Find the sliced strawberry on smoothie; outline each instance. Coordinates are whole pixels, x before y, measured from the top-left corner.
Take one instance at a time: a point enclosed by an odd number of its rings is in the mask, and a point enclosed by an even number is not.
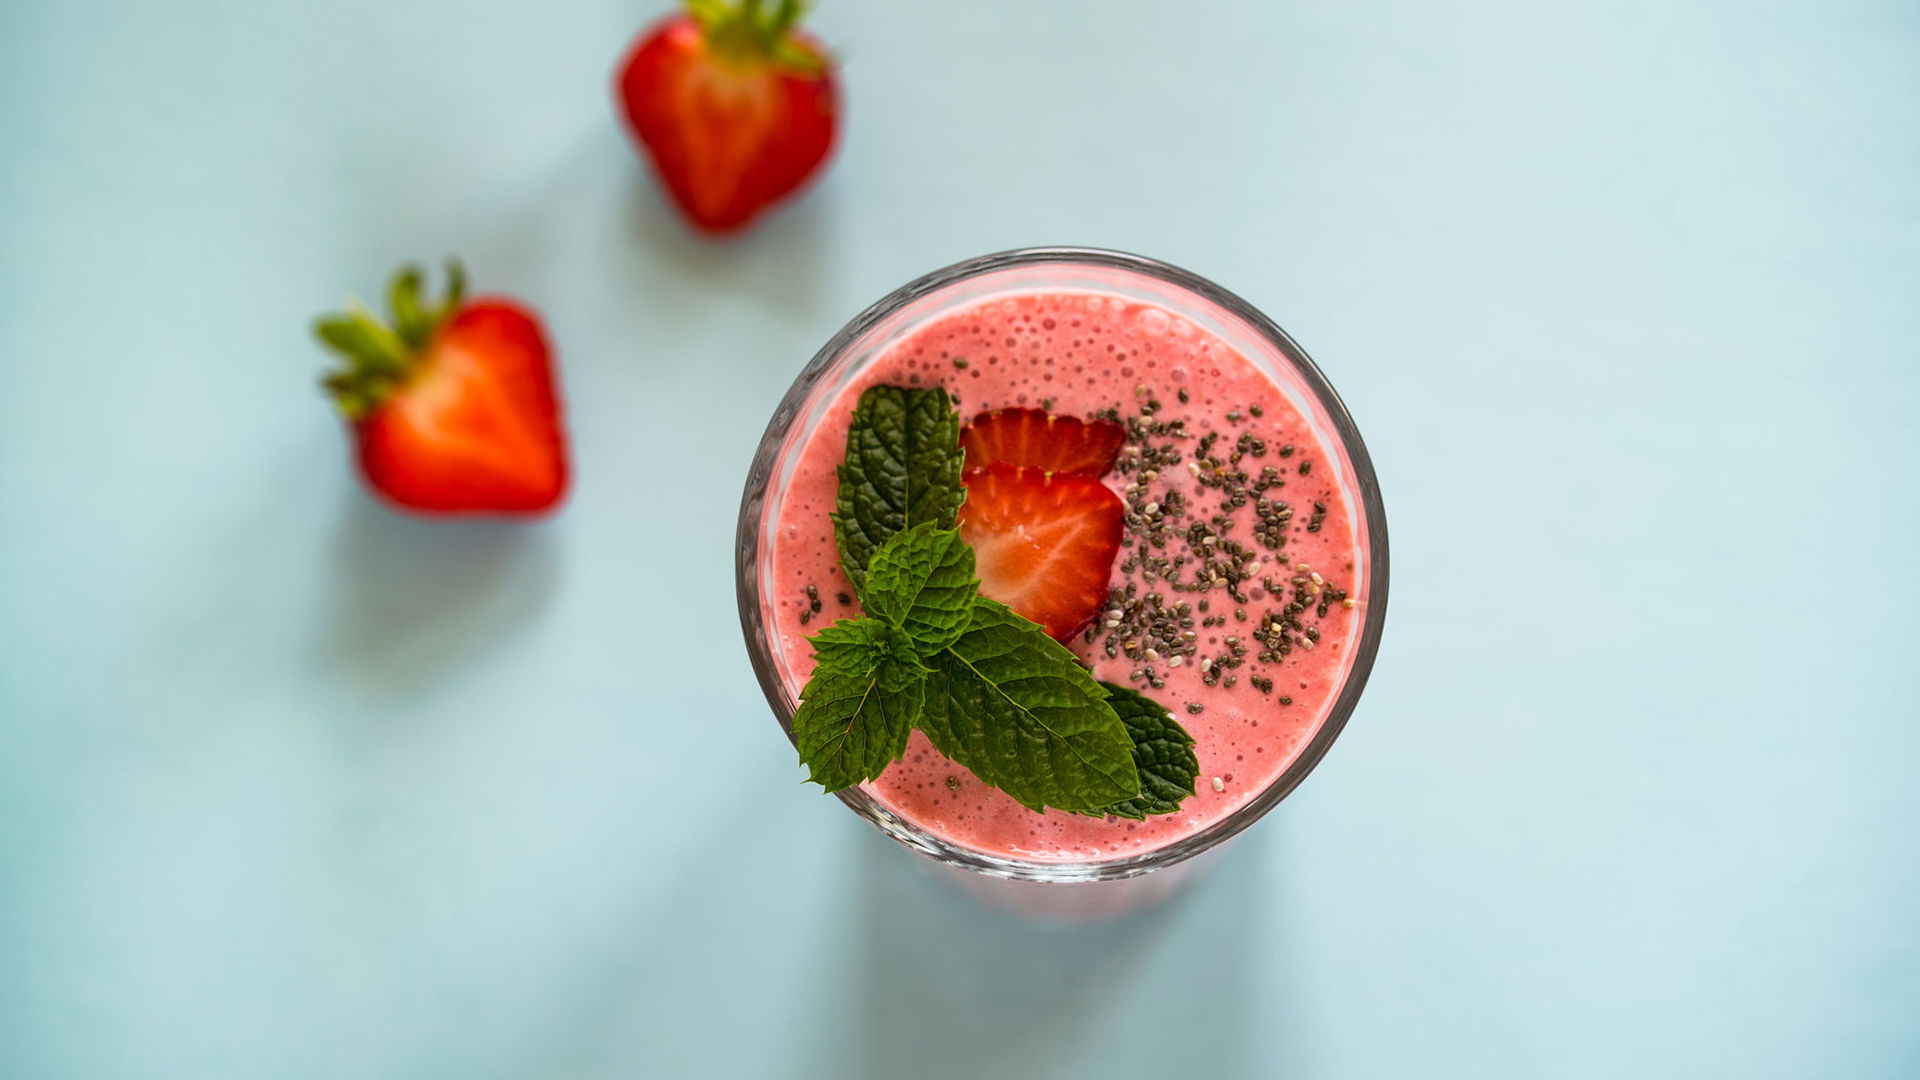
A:
[[[544,513],[557,504],[568,486],[568,462],[550,350],[536,315],[503,297],[464,300],[464,274],[457,262],[448,262],[448,295],[437,305],[423,303],[420,271],[409,266],[395,276],[390,292],[391,325],[361,307],[319,319],[315,334],[344,361],[322,381],[351,426],[361,471],[368,485],[395,506],[433,514],[486,513],[529,515]]]
[[[1075,417],[1054,415],[1043,410],[1026,408],[1005,408],[979,414],[962,432],[960,441],[966,455],[965,466],[970,469],[984,467],[994,462],[1034,467],[1051,472],[1079,473],[1094,477],[1104,476],[1113,466],[1126,437],[1126,430],[1120,423],[1099,419],[1084,421]]]
[[[962,474],[969,493],[957,516],[961,535],[974,550],[981,594],[1004,603],[1016,613],[1041,625],[1052,638],[1064,642],[1089,626],[1106,602],[1109,580],[1122,536],[1124,506],[1119,497],[1097,478],[1081,473],[1061,472],[1000,461]]]

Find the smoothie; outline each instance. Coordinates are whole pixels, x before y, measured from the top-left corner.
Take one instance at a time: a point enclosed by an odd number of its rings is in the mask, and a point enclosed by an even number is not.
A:
[[[918,731],[904,756],[866,790],[900,817],[949,841],[991,855],[1042,862],[1092,862],[1149,851],[1206,828],[1251,801],[1286,771],[1329,713],[1346,677],[1362,625],[1364,583],[1355,580],[1362,553],[1340,462],[1274,376],[1208,330],[1148,302],[1094,291],[1043,290],[991,297],[931,319],[896,341],[836,394],[798,452],[772,527],[770,596],[764,597],[770,649],[789,692],[797,696],[813,671],[808,635],[861,610],[839,563],[831,513],[851,411],[862,392],[875,384],[947,388],[965,421],[986,410],[1021,407],[1125,423],[1128,437],[1107,483],[1126,505],[1125,530],[1105,610],[1069,644],[1101,680],[1132,687],[1165,704],[1193,737],[1201,771],[1196,793],[1175,812],[1138,821],[1029,810],[940,755]]]

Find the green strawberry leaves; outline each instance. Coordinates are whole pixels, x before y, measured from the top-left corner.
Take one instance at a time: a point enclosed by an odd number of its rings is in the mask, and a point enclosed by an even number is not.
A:
[[[1033,622],[980,595],[974,554],[954,526],[964,495],[958,419],[946,391],[879,386],[863,392],[850,426],[833,521],[845,571],[859,593],[867,616],[837,622],[811,637],[817,665],[793,720],[794,735],[811,780],[831,792],[876,778],[903,755],[911,730],[918,726],[941,753],[1037,813],[1049,807],[1081,814],[1138,818],[1171,812],[1192,792],[1199,770],[1191,738],[1164,707],[1131,690],[1096,681],[1079,659]]]
[[[837,472],[839,484],[833,520],[843,569],[864,602],[866,574],[874,553],[891,535],[927,521],[942,529],[952,528],[966,491],[961,478],[963,457],[958,451],[959,420],[944,389],[919,390],[879,385],[864,391],[856,407],[848,433],[845,457]]]
[[[324,315],[313,324],[316,338],[341,357],[341,366],[323,376],[322,384],[345,415],[356,420],[373,411],[410,378],[419,357],[445,322],[460,310],[466,291],[465,271],[459,260],[449,259],[446,265],[447,288],[439,303],[428,305],[422,299],[424,276],[420,267],[410,264],[395,273],[389,288],[390,325],[357,301],[350,301],[347,311]]]

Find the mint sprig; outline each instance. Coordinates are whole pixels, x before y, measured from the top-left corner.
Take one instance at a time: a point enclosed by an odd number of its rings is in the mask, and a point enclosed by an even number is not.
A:
[[[862,674],[817,673],[802,692],[802,703],[794,718],[794,730],[801,758],[810,770],[810,780],[833,792],[878,777],[889,765],[903,757],[910,733],[922,713],[926,680],[915,681],[896,691],[883,688],[876,670]]]
[[[898,627],[918,645],[923,656],[931,656],[953,644],[968,627],[981,584],[976,576],[975,555],[955,528],[937,528],[934,522],[924,522],[891,537],[875,554],[868,571],[866,608],[871,614]]]
[[[958,451],[959,420],[944,389],[920,390],[878,385],[864,392],[856,406],[848,434],[845,456],[837,471],[839,483],[835,510],[830,516],[835,527],[842,567],[864,604],[867,570],[876,551],[891,535],[924,522],[940,528],[952,528],[966,492],[960,475],[964,458]]]
[[[1193,794],[1200,771],[1192,737],[1163,705],[1129,688],[1102,682],[1109,702],[1128,732],[1133,747],[1132,756],[1142,785],[1139,796],[1104,807],[1104,814],[1141,820],[1148,816],[1175,812],[1182,800]]]
[[[1132,690],[1098,682],[1077,658],[1037,624],[980,595],[974,554],[954,526],[964,495],[958,420],[946,391],[880,386],[863,392],[850,426],[833,521],[845,572],[860,596],[867,616],[837,621],[811,638],[817,666],[794,719],[796,742],[811,779],[831,792],[876,778],[903,755],[912,728],[919,727],[940,752],[1037,813],[1048,807],[1085,814],[1134,817],[1171,812],[1193,791],[1198,769],[1190,737],[1165,708]]]
[[[935,670],[919,725],[940,752],[1036,812],[1047,806],[1078,812],[1098,812],[1141,791],[1129,736],[1101,686],[1071,653],[1036,624],[996,602],[979,597],[967,632],[950,648],[930,660]]]
[[[899,690],[930,675],[931,671],[920,657],[920,648],[906,631],[881,618],[842,619],[811,638],[816,656],[816,670],[838,675],[860,676],[874,674],[884,689]]]

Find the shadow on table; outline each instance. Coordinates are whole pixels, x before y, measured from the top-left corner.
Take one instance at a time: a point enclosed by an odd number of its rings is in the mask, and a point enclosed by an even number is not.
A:
[[[842,1008],[831,1012],[814,1059],[828,1066],[817,1075],[853,1078],[977,1078],[1121,1071],[1136,1076],[1227,1076],[1240,1074],[1251,1038],[1249,939],[1259,905],[1251,852],[1229,853],[1209,874],[1162,906],[1115,921],[1074,927],[1047,927],[986,906],[876,836],[862,850],[860,905],[847,919],[853,937],[847,970],[839,974]]]
[[[655,293],[664,289],[682,295],[692,304],[656,304],[648,310],[657,317],[678,312],[699,322],[709,315],[700,302],[714,296],[736,298],[755,309],[807,324],[818,316],[827,298],[828,278],[822,270],[830,256],[832,191],[810,190],[801,198],[770,212],[739,234],[718,238],[697,234],[681,220],[649,177],[636,175],[626,191],[623,220],[635,253],[652,266],[626,269]]]
[[[324,642],[328,658],[342,674],[381,694],[402,693],[422,688],[463,663],[473,661],[531,624],[552,593],[558,566],[549,530],[537,524],[481,521],[435,521],[412,518],[376,505],[371,497],[354,492],[345,510],[331,551],[334,569]]]
[[[1263,921],[1270,916],[1256,850],[1230,850],[1207,876],[1163,906],[1114,923],[1050,929],[989,908],[928,873],[915,857],[850,819],[835,824],[860,835],[829,858],[815,817],[779,811],[773,798],[753,797],[705,824],[704,837],[670,869],[677,886],[624,917],[599,951],[583,957],[580,977],[552,1012],[561,1022],[493,1075],[621,1079],[658,1076],[781,1077],[787,1080],[972,1080],[1066,1075],[1229,1078],[1250,1075],[1256,1010],[1252,964]],[[750,775],[742,782],[765,787],[774,777]]]

